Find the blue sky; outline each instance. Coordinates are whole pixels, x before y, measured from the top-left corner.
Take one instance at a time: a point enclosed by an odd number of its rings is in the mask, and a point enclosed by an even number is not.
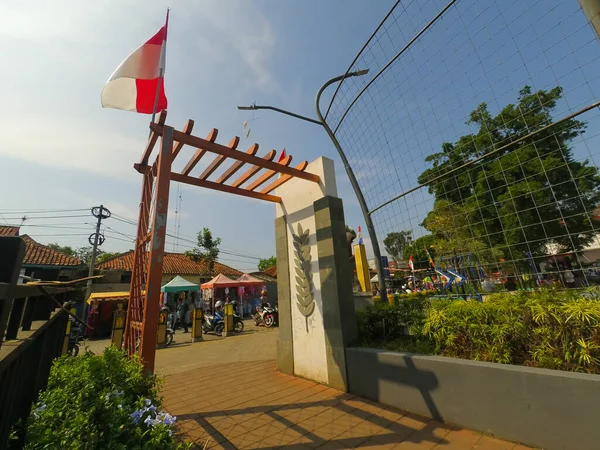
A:
[[[42,243],[56,242],[77,247],[86,245],[88,233],[92,231],[93,217],[49,218],[67,213],[34,214],[42,209],[81,209],[102,203],[124,219],[136,219],[142,178],[132,168],[144,148],[149,117],[100,107],[100,93],[104,83],[123,58],[155,33],[162,24],[167,5],[172,7],[167,52],[166,90],[169,101],[168,123],[180,129],[189,117],[195,120],[194,133],[203,137],[214,127],[219,129],[218,142],[225,143],[242,132],[242,122],[249,119],[252,135],[238,146],[243,150],[255,142],[261,145],[260,153],[285,147],[296,162],[324,155],[336,160],[339,192],[345,203],[346,221],[354,227],[363,223],[360,210],[332,146],[321,128],[268,112],[242,113],[235,106],[254,102],[274,105],[312,116],[315,92],[325,80],[344,72],[358,50],[391,6],[391,1],[372,2],[351,0],[286,2],[278,1],[188,1],[156,2],[104,0],[95,2],[31,0],[4,5],[0,19],[1,57],[8,64],[0,73],[0,84],[5,87],[0,118],[3,140],[0,150],[2,200],[0,204],[0,224],[19,224],[24,213],[28,217],[22,230]],[[183,186],[179,235],[190,240],[201,227],[208,227],[223,240],[223,248],[262,258],[274,254],[274,205],[202,189]],[[126,236],[135,235],[135,227],[109,218],[103,251],[123,251],[133,247]],[[222,261],[245,271],[256,267],[257,259],[223,255]],[[177,184],[172,184],[169,232],[174,234]],[[179,156],[181,165],[194,149],[187,149]],[[189,242],[179,241],[179,252],[191,247]],[[172,237],[167,244],[168,251],[175,249]]]

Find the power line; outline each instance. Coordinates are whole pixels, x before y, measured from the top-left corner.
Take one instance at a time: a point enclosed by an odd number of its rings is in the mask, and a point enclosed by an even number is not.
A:
[[[62,212],[72,212],[89,211],[89,208],[85,208],[83,209],[31,209],[27,210],[19,209],[0,209],[0,211],[12,214],[19,214],[23,213],[34,214],[42,214]]]
[[[9,216],[8,219],[15,220],[25,220],[23,221],[29,220],[50,219],[72,218],[85,217],[89,217],[89,215],[71,215],[49,216],[45,216],[29,217],[25,216],[21,216],[13,217]],[[5,215],[5,219],[6,221],[6,217]]]

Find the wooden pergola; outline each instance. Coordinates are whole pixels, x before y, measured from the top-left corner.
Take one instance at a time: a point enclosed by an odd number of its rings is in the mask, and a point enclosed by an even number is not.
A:
[[[259,147],[256,143],[245,151],[238,150],[239,137],[234,137],[226,146],[215,142],[219,131],[213,128],[205,139],[192,135],[194,121],[189,119],[181,132],[165,124],[166,111],[162,111],[156,123],[150,123],[151,134],[139,163],[133,165],[143,178],[138,224],[124,344],[130,354],[139,353],[148,373],[153,372],[154,368],[159,312],[160,293],[167,220],[170,181],[177,182],[280,204],[281,198],[273,194],[276,189],[293,178],[298,178],[320,184],[320,176],[305,171],[309,163],[305,160],[294,168],[289,166],[293,158],[290,154],[278,162],[273,161],[278,152],[271,150],[261,157],[256,155]],[[172,165],[186,144],[197,150],[180,173],[173,171]],[[194,169],[207,154],[215,155],[200,175],[192,175]],[[150,160],[159,138],[162,140],[154,162]]]

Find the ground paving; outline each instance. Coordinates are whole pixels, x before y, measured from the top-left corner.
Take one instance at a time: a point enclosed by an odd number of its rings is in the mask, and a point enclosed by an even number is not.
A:
[[[194,443],[196,448],[219,449],[279,449],[286,450],[317,449],[366,449],[523,450],[529,448],[428,419],[350,395],[304,379],[280,373],[274,362],[278,330],[253,330],[251,325],[246,333],[224,338],[207,337],[206,341],[188,345],[183,343],[157,352],[157,372],[166,377],[163,391],[165,408],[178,418],[178,432],[180,437]]]

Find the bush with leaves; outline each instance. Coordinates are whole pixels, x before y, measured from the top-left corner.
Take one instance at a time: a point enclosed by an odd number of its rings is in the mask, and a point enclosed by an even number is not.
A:
[[[475,360],[600,374],[600,292],[596,287],[585,291],[569,290],[541,290],[533,292],[500,293],[488,296],[484,302],[428,298],[411,294],[404,298],[399,298],[395,306],[379,303],[359,313],[359,332],[364,345],[414,352],[415,345],[425,353]],[[410,337],[406,337],[406,326],[410,329]]]
[[[25,449],[79,449],[83,450],[110,449],[137,449],[164,450],[189,448],[186,444],[177,444],[171,430],[176,418],[160,410],[161,403],[158,393],[158,380],[154,377],[144,377],[138,358],[127,358],[126,353],[109,346],[101,357],[90,353],[74,358],[64,357],[56,361],[52,367],[47,389],[41,393],[25,425]]]

